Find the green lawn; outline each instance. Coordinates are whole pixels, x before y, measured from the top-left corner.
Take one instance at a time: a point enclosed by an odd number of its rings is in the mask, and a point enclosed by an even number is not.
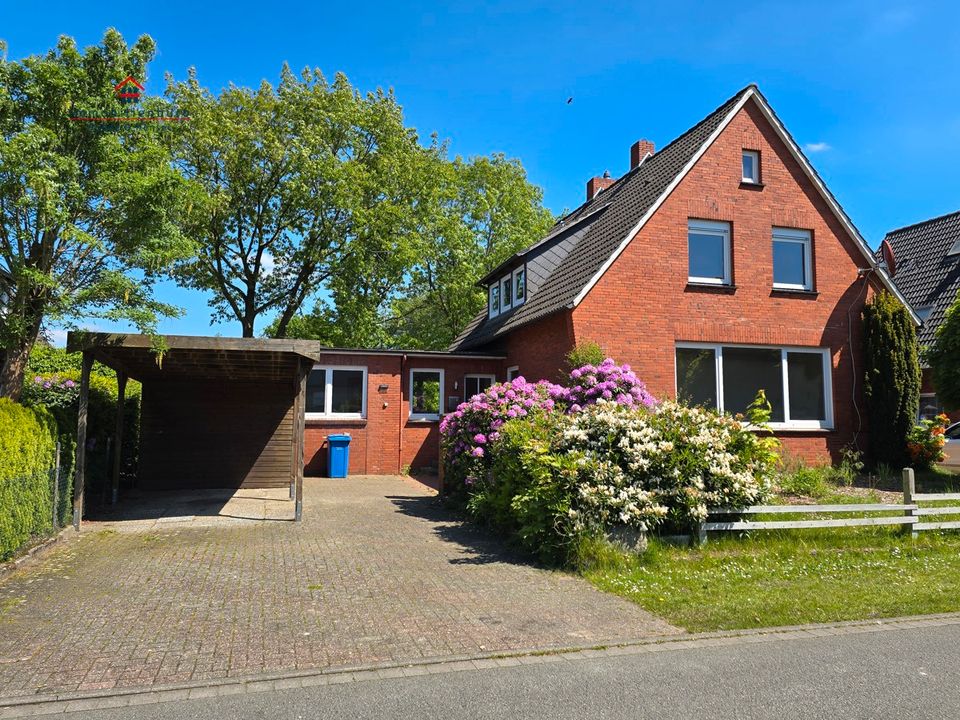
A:
[[[851,529],[770,532],[745,538],[721,537],[700,548],[680,548],[652,542],[649,550],[641,557],[623,555],[605,547],[588,550],[584,576],[602,590],[620,595],[690,631],[733,629],[874,618],[955,611],[960,611],[960,533],[923,533],[915,540],[888,529],[855,528]]]

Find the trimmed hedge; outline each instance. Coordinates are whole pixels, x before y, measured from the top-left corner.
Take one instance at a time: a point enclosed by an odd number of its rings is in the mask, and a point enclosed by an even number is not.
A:
[[[0,560],[7,559],[32,538],[49,533],[52,529],[52,471],[55,465],[56,423],[52,414],[42,407],[26,407],[0,397]]]

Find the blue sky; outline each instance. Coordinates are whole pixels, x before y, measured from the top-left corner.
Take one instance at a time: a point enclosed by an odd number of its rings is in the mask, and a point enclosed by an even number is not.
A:
[[[83,45],[96,42],[108,26],[116,26],[131,43],[140,33],[152,34],[160,49],[146,86],[149,93],[162,93],[165,71],[181,79],[192,65],[211,88],[276,80],[281,64],[318,67],[328,75],[342,70],[358,88],[393,87],[409,122],[425,137],[435,131],[459,155],[501,152],[520,159],[555,213],[578,205],[583,197],[585,180],[608,169],[615,176],[627,170],[629,145],[643,136],[662,146],[743,86],[756,81],[868,240],[875,246],[888,229],[960,209],[960,82],[960,8],[954,3],[735,3],[563,2],[422,3],[418,2],[292,3],[202,2],[178,3],[43,2],[42,17],[32,3],[0,1],[0,38],[7,40],[11,59],[47,50],[61,33],[72,35]],[[213,327],[203,295],[165,285],[160,296],[187,308],[187,316],[160,326],[166,332],[239,335],[237,322]]]

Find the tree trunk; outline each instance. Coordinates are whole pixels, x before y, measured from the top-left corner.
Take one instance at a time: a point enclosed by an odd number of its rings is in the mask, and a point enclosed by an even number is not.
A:
[[[5,397],[15,401],[20,400],[26,368],[30,353],[39,333],[39,322],[36,327],[23,342],[7,349],[0,372],[0,397]]]

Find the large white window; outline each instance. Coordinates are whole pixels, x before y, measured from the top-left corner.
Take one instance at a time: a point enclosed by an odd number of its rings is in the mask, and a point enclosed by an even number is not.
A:
[[[521,305],[525,301],[526,291],[526,281],[525,266],[522,266],[515,269],[512,274],[513,280],[513,304],[515,307]]]
[[[495,376],[490,374],[469,374],[464,377],[464,400],[468,400],[474,396],[485,391],[495,383]]]
[[[742,183],[759,184],[760,180],[760,161],[759,152],[745,149],[742,153]]]
[[[500,287],[499,283],[494,283],[489,287],[488,310],[488,314],[490,318],[496,317],[500,312]]]
[[[833,427],[830,354],[828,349],[694,344],[681,344],[676,347],[676,387],[678,399],[696,405],[714,407],[731,414],[744,413],[759,391],[763,389],[772,407],[771,425],[775,427],[803,429],[829,429]]]
[[[689,282],[724,285],[729,285],[731,281],[730,224],[725,222],[719,222],[690,219],[688,223],[688,278]]]
[[[813,290],[812,239],[810,231],[784,228],[774,228],[772,248],[773,256],[773,287],[777,289],[798,290]]]
[[[314,366],[307,380],[305,415],[311,419],[358,419],[366,417],[367,385],[367,368],[347,366]]]
[[[410,418],[422,420],[436,420],[440,417],[444,387],[444,371],[440,369],[412,369],[410,373]]]

